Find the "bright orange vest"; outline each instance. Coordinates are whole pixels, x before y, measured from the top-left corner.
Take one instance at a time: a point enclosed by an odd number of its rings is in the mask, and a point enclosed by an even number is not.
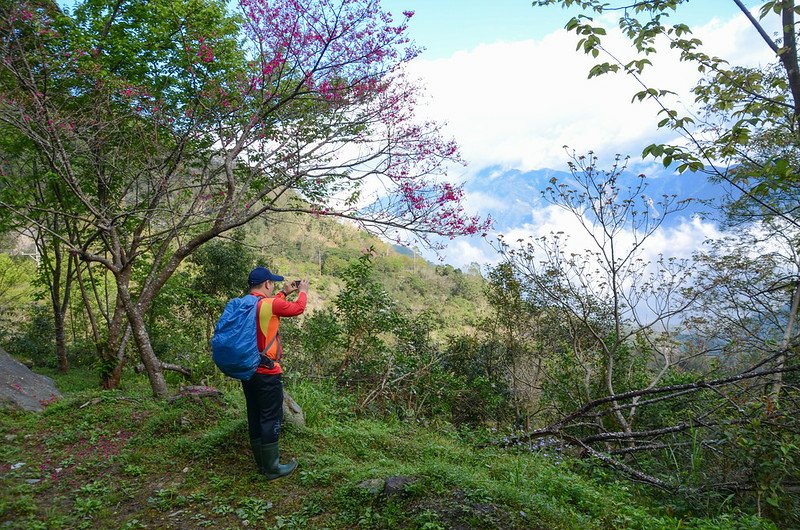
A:
[[[276,361],[280,361],[282,357],[282,347],[278,331],[280,321],[279,317],[272,314],[272,306],[273,298],[260,297],[258,311],[258,329],[265,337],[266,351],[263,352],[266,356]]]

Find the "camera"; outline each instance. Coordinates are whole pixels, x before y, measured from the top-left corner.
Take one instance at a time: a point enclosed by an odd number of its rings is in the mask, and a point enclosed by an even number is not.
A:
[[[292,287],[297,288],[299,288],[299,286],[301,282],[301,280],[296,280],[291,283]]]

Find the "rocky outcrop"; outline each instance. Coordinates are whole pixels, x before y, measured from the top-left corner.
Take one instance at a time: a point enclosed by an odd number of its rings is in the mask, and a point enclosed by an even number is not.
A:
[[[0,348],[0,407],[21,409],[27,411],[41,411],[45,406],[53,401],[61,398],[61,394],[51,379],[33,372],[6,352]]]
[[[284,391],[283,411],[284,417],[284,422],[288,424],[303,427],[305,426],[305,421],[304,414],[301,408],[293,398],[288,393]]]

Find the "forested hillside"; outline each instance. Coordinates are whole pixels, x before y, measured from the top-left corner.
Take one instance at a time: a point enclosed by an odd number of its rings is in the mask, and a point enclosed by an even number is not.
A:
[[[370,290],[372,306],[364,309],[367,313],[390,309],[401,317],[411,320],[422,318],[430,322],[424,332],[443,344],[448,337],[468,333],[486,313],[485,281],[477,264],[466,272],[448,265],[431,263],[409,251],[401,251],[364,231],[332,219],[288,215],[267,222],[257,221],[228,238],[209,243],[187,262],[167,284],[155,302],[148,324],[155,337],[161,337],[159,351],[163,360],[191,370],[195,362],[205,366],[210,360],[210,334],[226,300],[246,293],[248,272],[256,265],[264,265],[289,279],[308,278],[311,285],[307,312],[298,322],[324,320],[324,315],[346,317],[346,308],[336,302],[350,286],[349,291]],[[55,337],[45,298],[47,293],[36,267],[35,254],[25,256],[26,238],[7,233],[5,246],[16,250],[0,255],[3,312],[2,345],[34,366],[57,368]],[[80,364],[97,362],[97,345],[93,342],[92,325],[79,297],[73,296],[66,315],[68,360]],[[114,305],[113,292],[103,292],[99,303]],[[96,279],[98,291],[103,291],[110,279]],[[361,261],[366,267],[355,267]],[[135,354],[131,362],[137,364]]]

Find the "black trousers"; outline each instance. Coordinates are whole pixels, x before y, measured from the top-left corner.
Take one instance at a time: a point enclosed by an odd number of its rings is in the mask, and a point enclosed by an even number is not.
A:
[[[250,380],[241,381],[246,402],[249,433],[251,438],[260,438],[262,443],[270,443],[277,442],[280,434],[281,424],[283,417],[283,397],[282,382],[280,374],[272,375],[260,374],[256,373]]]

